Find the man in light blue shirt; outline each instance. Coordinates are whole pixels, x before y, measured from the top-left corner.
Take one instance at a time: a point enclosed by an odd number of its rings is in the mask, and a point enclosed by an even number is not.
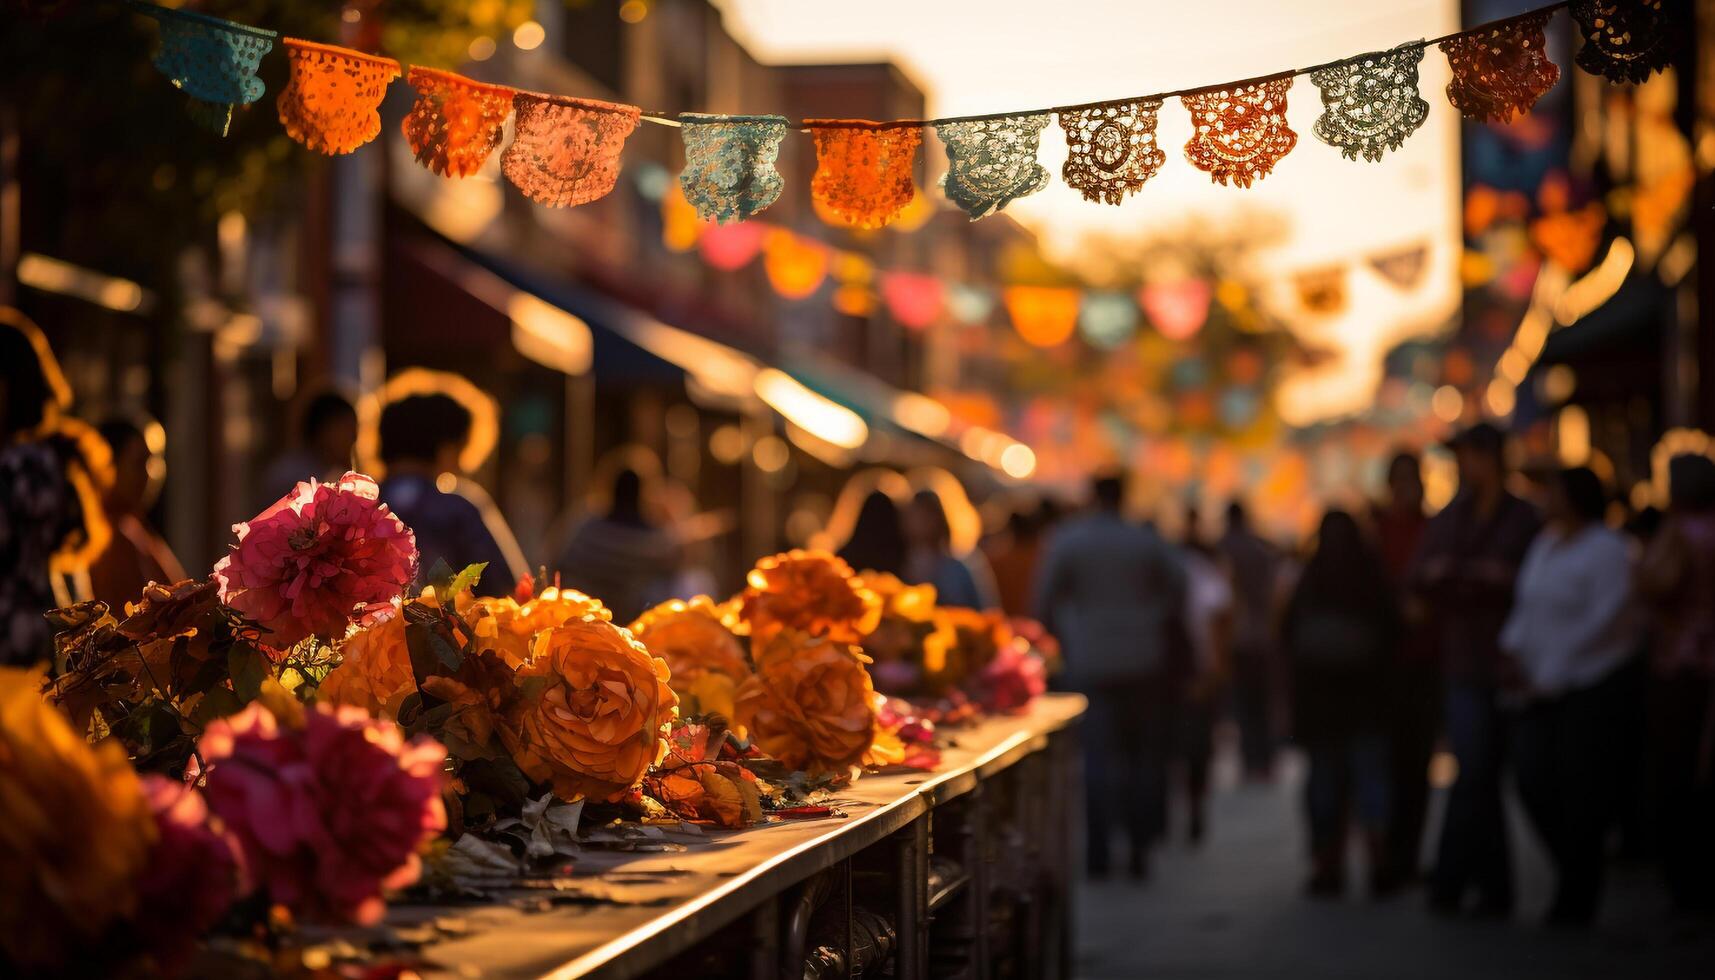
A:
[[[1166,830],[1166,772],[1172,704],[1184,677],[1188,653],[1182,621],[1187,579],[1180,554],[1151,528],[1127,521],[1121,511],[1125,490],[1121,477],[1104,475],[1093,482],[1094,508],[1054,533],[1037,578],[1034,604],[1040,619],[1061,641],[1069,684],[1091,700],[1084,726],[1088,870],[1096,878],[1110,871],[1110,823],[1118,816],[1130,840],[1128,871],[1135,879],[1147,876],[1149,846]]]

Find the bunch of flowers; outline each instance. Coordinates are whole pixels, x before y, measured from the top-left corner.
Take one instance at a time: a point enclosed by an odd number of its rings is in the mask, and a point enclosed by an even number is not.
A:
[[[861,582],[843,560],[825,551],[796,550],[762,559],[747,575],[747,588],[734,599],[737,628],[763,643],[780,630],[792,630],[838,643],[857,644],[876,627],[881,615],[881,599]]]
[[[222,601],[268,631],[268,645],[284,650],[311,636],[330,641],[341,637],[352,623],[396,600],[416,575],[417,553],[413,532],[379,500],[378,487],[372,477],[353,472],[328,485],[310,479],[250,521],[234,526],[237,542],[213,570]]]
[[[795,630],[774,630],[762,644],[751,649],[756,672],[739,687],[735,707],[735,719],[761,749],[790,768],[814,774],[843,772],[858,764],[876,740],[876,718],[873,686],[866,668],[867,658],[853,645]]]
[[[725,622],[726,612],[704,595],[686,601],[674,599],[644,612],[629,628],[636,639],[667,664],[670,672],[669,684],[680,700],[682,714],[688,717],[709,714],[732,718],[736,688],[752,673],[743,642]]]
[[[364,924],[378,922],[384,909],[383,892],[413,884],[419,872],[418,850],[447,826],[441,798],[444,747],[421,736],[407,741],[398,727],[349,706],[305,708],[288,700],[276,703],[280,714],[258,701],[236,715],[211,724],[198,744],[205,769],[197,772],[209,809],[238,840],[249,872],[268,898],[303,919]]]

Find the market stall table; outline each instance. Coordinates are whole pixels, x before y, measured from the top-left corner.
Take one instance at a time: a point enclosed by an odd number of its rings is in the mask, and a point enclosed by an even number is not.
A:
[[[853,881],[866,875],[887,885],[893,907],[882,910],[897,929],[893,975],[902,978],[987,973],[991,896],[1008,882],[1029,912],[1028,948],[1018,952],[1052,975],[1065,975],[1069,851],[1077,759],[1070,729],[1086,708],[1081,695],[1052,694],[1039,698],[1021,715],[994,717],[956,731],[937,771],[868,774],[837,794],[841,817],[780,822],[671,840],[688,842],[682,851],[650,853],[587,851],[579,855],[573,876],[550,889],[509,889],[492,904],[469,907],[397,906],[388,924],[407,929],[440,920],[457,922],[455,934],[423,949],[427,962],[452,974],[490,978],[643,977],[678,957],[723,957],[706,946],[726,939],[737,953],[720,960],[736,976],[800,975],[812,904],[805,884],[817,875],[833,875],[850,911]],[[930,888],[930,852],[958,859],[958,873]],[[942,942],[942,922],[967,924]],[[851,915],[845,915],[844,939],[850,941]]]

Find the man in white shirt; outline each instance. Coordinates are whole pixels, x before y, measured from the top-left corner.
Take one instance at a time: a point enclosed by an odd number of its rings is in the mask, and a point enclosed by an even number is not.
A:
[[[1548,921],[1559,926],[1585,927],[1594,919],[1600,900],[1604,840],[1623,796],[1624,747],[1633,691],[1623,670],[1637,649],[1637,626],[1631,614],[1631,557],[1625,537],[1603,524],[1607,498],[1598,476],[1582,467],[1556,473],[1549,488],[1546,528],[1535,538],[1521,566],[1512,609],[1500,638],[1509,665],[1505,682],[1510,702],[1518,706],[1511,752],[1521,801],[1554,862],[1559,880]]]

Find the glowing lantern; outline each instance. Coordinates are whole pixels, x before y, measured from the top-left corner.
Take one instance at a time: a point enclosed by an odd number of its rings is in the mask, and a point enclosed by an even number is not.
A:
[[[1125,294],[1106,292],[1093,292],[1084,295],[1079,321],[1080,330],[1086,341],[1098,348],[1110,350],[1120,347],[1132,338],[1137,328],[1138,310],[1133,300]]]
[[[663,244],[670,250],[676,252],[686,252],[695,246],[702,231],[702,223],[695,210],[686,199],[677,184],[671,186],[663,196],[661,206]]]
[[[1207,281],[1190,279],[1175,282],[1144,285],[1139,292],[1139,304],[1149,319],[1163,336],[1171,340],[1185,340],[1195,335],[1206,322],[1213,291]]]
[[[762,248],[768,228],[763,224],[751,222],[740,222],[705,226],[698,242],[701,255],[707,264],[720,270],[731,271],[739,269],[750,263]]]
[[[979,325],[985,323],[994,309],[994,295],[987,290],[980,287],[954,283],[947,287],[944,298],[949,312],[956,321],[965,325]]]
[[[1012,286],[1004,289],[1003,298],[1016,330],[1022,339],[1035,346],[1047,348],[1060,345],[1071,337],[1076,327],[1079,309],[1079,290],[1062,287]]]
[[[777,229],[768,233],[764,246],[765,269],[772,287],[780,295],[789,299],[802,299],[814,293],[820,286],[828,271],[829,257],[828,250],[819,243],[800,237],[788,231]]]
[[[933,324],[943,313],[943,292],[940,280],[932,276],[918,273],[890,272],[882,275],[881,294],[893,319],[901,325],[914,330],[921,330]]]

